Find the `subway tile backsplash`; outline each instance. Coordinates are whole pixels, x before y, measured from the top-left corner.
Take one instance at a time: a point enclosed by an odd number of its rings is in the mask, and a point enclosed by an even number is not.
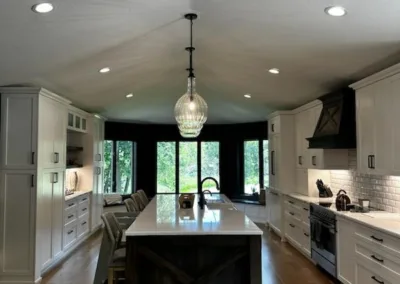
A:
[[[335,195],[340,189],[344,189],[348,194],[353,203],[357,203],[359,198],[366,198],[371,200],[371,206],[390,212],[400,213],[400,176],[389,176],[375,175],[356,173],[356,162],[357,158],[356,150],[351,150],[349,153],[349,162],[350,170],[331,170],[331,188]]]

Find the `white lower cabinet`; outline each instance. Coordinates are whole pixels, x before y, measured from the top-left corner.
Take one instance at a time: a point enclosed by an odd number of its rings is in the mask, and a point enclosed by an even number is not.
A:
[[[354,223],[343,218],[337,218],[337,277],[342,283],[346,284],[350,284],[355,283],[355,253],[354,255],[355,247],[355,228]]]
[[[64,208],[66,218],[64,220],[64,250],[67,250],[78,242],[89,233],[90,229],[90,214],[91,216],[90,207],[90,192],[76,197],[65,202]]]
[[[267,202],[266,204],[268,212],[269,217],[268,219],[269,227],[273,230],[280,236],[282,236],[282,210],[281,199],[281,195],[275,192],[271,191],[267,193]]]
[[[310,246],[311,246],[310,235],[309,212],[309,204],[295,199],[287,196],[285,196],[284,201],[284,212],[285,234],[285,238],[294,246],[298,249],[304,254],[310,257],[311,253]]]
[[[394,237],[378,230],[355,222],[344,218],[338,218],[337,248],[338,270],[338,278],[342,283],[349,284],[389,284],[400,283],[400,239]]]

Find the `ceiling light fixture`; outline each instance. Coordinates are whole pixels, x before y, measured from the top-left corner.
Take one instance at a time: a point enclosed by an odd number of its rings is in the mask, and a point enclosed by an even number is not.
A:
[[[107,73],[111,71],[112,70],[108,67],[106,67],[101,69],[100,68],[99,72],[105,74],[103,73]]]
[[[54,6],[50,3],[40,3],[33,6],[32,5],[32,10],[37,13],[47,13],[51,12],[54,8]]]
[[[126,98],[132,98],[133,96],[133,94],[131,93],[129,94],[128,95],[127,93]]]
[[[270,72],[268,73],[275,74],[279,74],[280,72],[280,70],[276,68],[273,68],[268,70]]]
[[[244,97],[247,98],[251,98],[251,95],[249,94],[245,94]]]
[[[340,6],[331,6],[326,8],[325,9],[325,13],[331,16],[338,17],[339,17],[343,16],[347,14],[347,12],[345,8]]]
[[[193,46],[193,20],[197,19],[197,14],[191,13],[185,15],[185,19],[190,20],[190,47],[186,47],[186,49],[189,53],[189,68],[186,69],[189,73],[188,80],[187,91],[177,102],[174,110],[175,116],[181,136],[187,138],[194,138],[198,136],[203,126],[207,119],[208,111],[208,106],[204,99],[196,92],[195,85],[195,78],[193,64],[193,52],[195,49]]]

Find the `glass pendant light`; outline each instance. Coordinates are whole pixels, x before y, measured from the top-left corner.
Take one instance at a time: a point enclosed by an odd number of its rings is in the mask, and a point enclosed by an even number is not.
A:
[[[190,55],[190,67],[187,69],[189,73],[187,91],[177,102],[175,106],[175,116],[181,136],[187,138],[193,138],[197,137],[200,133],[203,126],[207,119],[208,109],[207,103],[205,101],[196,91],[195,84],[195,79],[193,66],[192,59],[192,54],[195,49],[192,43],[192,30],[193,20],[197,18],[197,14],[186,14],[185,18],[191,21],[190,30],[190,47],[186,48]]]

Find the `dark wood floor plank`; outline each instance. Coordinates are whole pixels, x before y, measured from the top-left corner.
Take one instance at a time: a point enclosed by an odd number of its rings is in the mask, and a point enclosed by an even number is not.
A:
[[[334,284],[332,280],[317,268],[301,254],[287,243],[282,243],[279,237],[265,229],[261,245],[262,255],[262,270],[263,284],[296,284],[300,283],[309,284]],[[92,284],[96,268],[98,255],[101,242],[102,234],[99,233],[92,236],[71,254],[69,258],[49,273],[43,277],[42,284]]]

